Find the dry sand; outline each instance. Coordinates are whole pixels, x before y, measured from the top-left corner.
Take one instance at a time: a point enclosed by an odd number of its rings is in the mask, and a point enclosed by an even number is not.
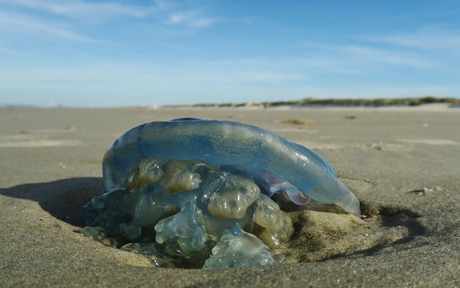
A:
[[[173,287],[307,287],[330,286],[451,287],[460,286],[460,108],[433,107],[418,109],[251,109],[163,109],[151,110],[143,108],[102,109],[38,108],[0,108],[0,287],[32,286]],[[82,236],[79,232],[82,226],[80,208],[94,196],[102,193],[101,160],[107,146],[120,134],[133,126],[149,121],[170,119],[185,116],[227,119],[258,125],[314,149],[326,158],[336,170],[339,177],[362,201],[363,220],[316,203],[301,207],[282,204],[294,220],[296,231],[292,240],[280,251],[287,256],[289,263],[285,265],[209,271],[153,268],[143,256],[107,247]]]

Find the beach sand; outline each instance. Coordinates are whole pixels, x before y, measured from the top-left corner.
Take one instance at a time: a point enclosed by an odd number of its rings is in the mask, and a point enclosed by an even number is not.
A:
[[[460,108],[447,108],[443,106],[426,106],[418,108],[323,108],[276,109],[196,108],[157,109],[137,108],[97,109],[83,108],[0,108],[0,287],[46,286],[155,287],[329,287],[333,286],[414,287],[460,287]],[[290,242],[277,252],[285,254],[288,262],[284,265],[220,270],[174,269],[153,268],[144,256],[109,248],[78,233],[84,225],[79,209],[93,197],[103,193],[101,165],[102,157],[109,144],[122,133],[135,125],[156,120],[166,120],[185,116],[233,120],[260,126],[317,151],[334,167],[340,180],[360,198],[364,216],[362,220],[329,206],[313,203],[300,207],[287,203],[280,204],[293,219],[296,231]]]

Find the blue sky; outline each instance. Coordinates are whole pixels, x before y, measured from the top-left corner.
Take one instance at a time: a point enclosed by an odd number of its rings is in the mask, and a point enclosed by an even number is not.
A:
[[[240,0],[224,1],[177,1],[19,0],[0,0],[0,104],[16,104],[80,106],[119,106],[179,104],[183,103],[264,101],[302,99],[307,97],[328,98],[363,98],[424,96],[428,95],[460,97],[460,1],[454,0],[319,1],[244,1]]]

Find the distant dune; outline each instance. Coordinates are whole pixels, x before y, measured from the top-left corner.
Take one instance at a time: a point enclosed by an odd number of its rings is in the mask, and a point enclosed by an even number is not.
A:
[[[162,107],[182,107],[186,106],[195,107],[251,107],[256,106],[267,107],[290,106],[297,106],[313,107],[324,106],[347,107],[375,107],[398,106],[419,106],[423,104],[429,104],[440,103],[447,104],[450,106],[460,106],[460,99],[452,97],[443,98],[431,96],[427,96],[425,97],[415,98],[411,97],[407,98],[387,98],[365,99],[355,99],[351,98],[339,99],[327,99],[307,98],[299,100],[289,100],[275,101],[271,102],[267,101],[258,103],[250,101],[242,103],[226,102],[228,103],[202,103],[186,105],[167,105]]]

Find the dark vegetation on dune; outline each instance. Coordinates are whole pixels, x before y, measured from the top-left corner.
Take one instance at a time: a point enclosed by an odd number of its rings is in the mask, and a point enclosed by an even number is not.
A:
[[[365,99],[355,99],[351,98],[337,99],[327,99],[307,98],[299,100],[288,100],[268,102],[269,101],[257,103],[250,101],[239,103],[230,102],[226,103],[203,103],[188,105],[177,105],[165,106],[168,107],[186,106],[199,107],[248,107],[253,106],[274,107],[285,106],[308,107],[335,106],[338,107],[374,107],[397,106],[419,106],[423,104],[444,103],[453,106],[460,106],[460,99],[452,97],[443,98],[432,96],[427,96],[425,97],[417,98],[413,97],[403,98],[387,98]]]

